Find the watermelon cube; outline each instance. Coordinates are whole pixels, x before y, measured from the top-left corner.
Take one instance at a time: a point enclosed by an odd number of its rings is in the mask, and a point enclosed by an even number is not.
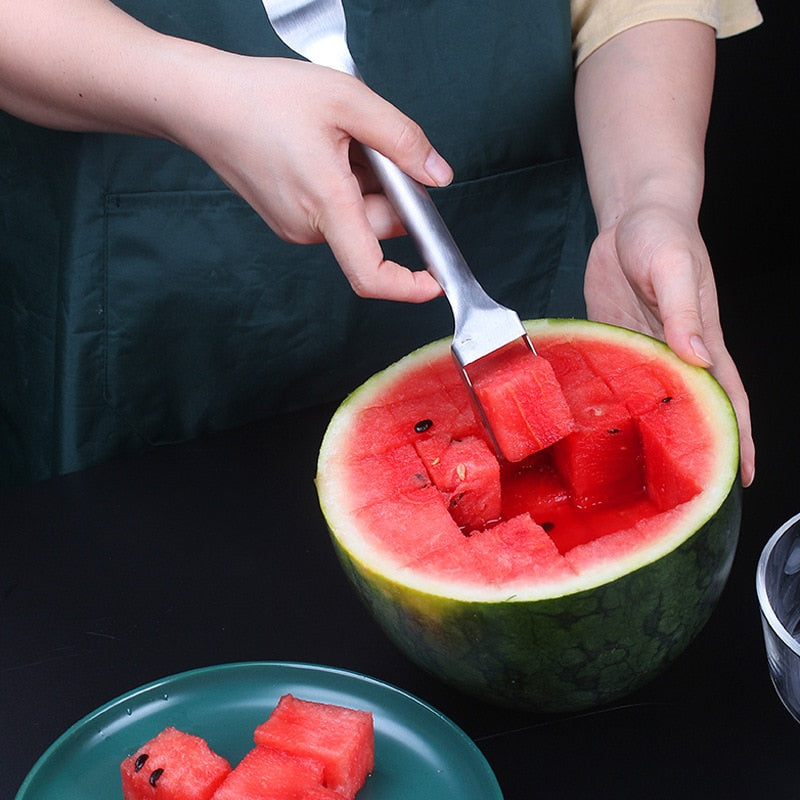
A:
[[[295,800],[302,792],[311,790],[322,784],[324,767],[321,761],[312,758],[299,756],[280,750],[264,746],[257,746],[250,750],[225,779],[213,796],[213,800]],[[188,800],[191,795],[181,795]]]
[[[323,786],[318,786],[304,790],[292,800],[347,800],[345,795]]]
[[[572,415],[550,363],[542,357],[535,355],[520,341],[507,346],[481,359],[469,367],[468,372],[478,401],[484,412],[500,453],[508,461],[517,462],[551,445],[572,431],[573,427]]]
[[[553,446],[553,458],[559,473],[570,488],[573,505],[579,508],[589,508],[600,505],[618,505],[641,495],[644,490],[642,448],[636,423],[623,403],[615,399],[611,391],[601,378],[594,377],[573,388],[567,397],[575,419],[576,430]]]
[[[166,728],[123,761],[120,766],[122,785],[123,800],[211,800],[217,789],[231,772],[231,767],[226,759],[212,751],[205,740],[170,726]]]
[[[354,512],[355,519],[369,531],[374,545],[388,552],[400,554],[406,563],[425,556],[431,550],[447,542],[457,541],[464,536],[450,514],[442,494],[433,484],[425,487],[384,501],[373,503]]]
[[[702,490],[693,473],[697,456],[710,446],[702,439],[707,427],[699,421],[692,425],[691,415],[694,411],[692,401],[682,396],[668,397],[638,418],[638,424],[644,451],[644,474],[647,493],[659,510],[667,510],[689,500]]]
[[[466,530],[483,528],[488,522],[499,519],[501,512],[500,465],[495,455],[483,439],[474,436],[452,441],[448,435],[423,438],[416,443],[416,449],[431,480],[444,497],[450,513],[456,523]]]
[[[467,536],[460,548],[442,548],[429,556],[425,565],[435,575],[457,580],[467,576],[479,575],[486,585],[513,585],[515,581],[529,581],[534,579],[543,583],[556,582],[574,574],[573,570],[543,528],[534,522],[527,512]]]
[[[280,749],[300,758],[310,758],[322,764],[323,769],[320,784],[351,800],[362,786],[374,766],[374,738],[372,714],[366,711],[348,708],[333,704],[303,700],[288,694],[283,696],[269,718],[255,730],[254,738],[257,745]]]
[[[655,368],[649,364],[633,365],[626,369],[614,372],[605,376],[606,381],[617,398],[624,402],[633,417],[637,417],[653,409],[665,398],[676,392],[666,387],[663,376],[657,373]]]
[[[595,375],[582,353],[573,342],[560,342],[549,346],[541,354],[550,364],[565,396],[573,387],[578,386]]]
[[[417,490],[429,486],[431,482],[426,470],[415,449],[411,444],[402,444],[382,453],[366,453],[355,456],[347,465],[348,474],[351,478],[348,487],[348,497],[355,508],[413,493]]]

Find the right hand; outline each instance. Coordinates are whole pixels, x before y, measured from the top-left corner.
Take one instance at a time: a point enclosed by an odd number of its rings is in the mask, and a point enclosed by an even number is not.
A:
[[[335,70],[292,59],[243,57],[211,50],[206,75],[212,76],[188,98],[184,116],[177,120],[173,139],[202,157],[231,189],[247,201],[282,239],[300,244],[326,241],[355,292],[361,296],[412,302],[425,302],[441,293],[440,287],[426,270],[413,271],[385,258],[378,240],[403,233],[403,226],[379,187],[355,141],[381,152],[417,181],[430,186],[446,185],[452,178],[452,169],[434,149],[418,125],[355,78]]]

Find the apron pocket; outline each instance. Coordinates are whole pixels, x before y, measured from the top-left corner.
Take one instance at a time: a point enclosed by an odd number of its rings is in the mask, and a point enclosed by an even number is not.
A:
[[[330,325],[330,304],[351,294],[326,245],[296,246],[281,242],[243,200],[226,191],[113,194],[106,198],[106,253],[105,400],[127,427],[151,444],[187,439],[201,432],[242,424],[279,407],[292,407],[292,395],[304,395],[307,403],[319,401],[304,376],[326,368],[324,351],[340,349],[347,312],[341,325]]]

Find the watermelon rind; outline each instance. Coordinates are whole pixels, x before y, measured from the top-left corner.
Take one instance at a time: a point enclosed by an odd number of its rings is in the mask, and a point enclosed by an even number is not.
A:
[[[341,564],[368,608],[391,640],[413,661],[461,690],[491,702],[545,712],[578,710],[610,702],[645,684],[675,660],[707,622],[724,587],[735,555],[741,512],[741,487],[738,478],[738,431],[735,414],[727,396],[709,371],[683,363],[663,342],[621,328],[582,320],[540,320],[525,322],[533,341],[555,335],[622,343],[641,352],[643,358],[678,371],[703,410],[713,441],[714,457],[701,493],[666,514],[663,530],[626,556],[603,560],[580,573],[547,583],[515,582],[513,586],[462,582],[406,567],[364,537],[347,505],[346,482],[336,460],[352,433],[353,415],[415,365],[448,352],[448,339],[426,345],[368,380],[345,400],[331,419],[320,449],[316,482],[320,504]]]

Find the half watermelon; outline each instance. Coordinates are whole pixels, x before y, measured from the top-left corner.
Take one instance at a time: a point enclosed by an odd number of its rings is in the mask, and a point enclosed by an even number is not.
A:
[[[611,701],[642,685],[675,659],[705,624],[727,579],[736,546],[740,514],[737,423],[728,398],[709,372],[683,363],[661,342],[620,328],[577,320],[542,320],[527,324],[538,353],[551,364],[574,421],[551,445],[518,462],[489,466],[481,430],[445,339],[420,349],[373,377],[346,399],[329,424],[320,451],[317,476],[319,500],[342,564],[371,611],[393,641],[417,663],[465,691],[497,703],[544,711],[576,710]]]

